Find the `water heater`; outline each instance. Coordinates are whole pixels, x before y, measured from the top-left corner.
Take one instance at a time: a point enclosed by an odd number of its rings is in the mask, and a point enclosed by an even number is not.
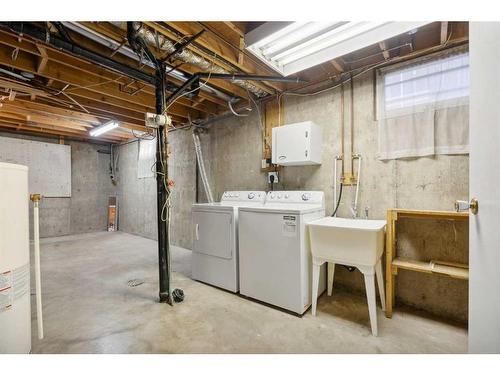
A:
[[[29,250],[29,204],[28,181],[28,168],[25,166],[0,162],[0,353],[29,353],[31,349],[31,321],[30,298],[30,273]]]

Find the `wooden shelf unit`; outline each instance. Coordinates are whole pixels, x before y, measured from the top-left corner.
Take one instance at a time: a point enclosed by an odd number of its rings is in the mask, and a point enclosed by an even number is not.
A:
[[[415,218],[441,220],[468,220],[469,216],[469,212],[437,211],[411,210],[400,209],[388,209],[387,214],[386,243],[386,317],[391,318],[395,299],[395,277],[398,273],[398,269],[402,269],[424,273],[445,275],[454,278],[468,280],[469,276],[468,265],[438,260],[432,260],[428,262],[408,258],[398,257],[397,254],[396,240],[397,220],[400,218]]]

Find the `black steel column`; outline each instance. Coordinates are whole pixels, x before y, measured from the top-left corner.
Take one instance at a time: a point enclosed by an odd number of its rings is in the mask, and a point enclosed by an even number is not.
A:
[[[169,260],[169,244],[167,227],[168,223],[162,220],[162,210],[166,203],[166,193],[164,181],[168,181],[168,174],[166,142],[162,144],[164,135],[164,128],[159,125],[158,130],[156,159],[157,183],[157,209],[158,231],[158,245],[159,267],[159,298],[160,302],[173,303],[170,293],[170,271],[168,266]],[[156,84],[155,88],[156,106],[156,114],[163,114],[165,102],[165,69],[161,68],[156,70]],[[164,166],[161,162],[162,158],[164,161]]]

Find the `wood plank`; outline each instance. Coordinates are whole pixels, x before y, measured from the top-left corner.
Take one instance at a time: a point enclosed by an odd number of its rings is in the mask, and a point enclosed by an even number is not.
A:
[[[393,209],[393,212],[395,212],[399,218],[405,217],[410,218],[417,218],[440,219],[464,220],[468,220],[469,216],[468,212],[443,211],[429,210],[404,209],[403,209]]]
[[[441,44],[445,44],[448,38],[448,23],[447,21],[445,22],[441,22],[440,37],[440,42]]]
[[[345,70],[345,64],[344,64],[342,59],[341,58],[337,58],[330,61],[330,62],[334,67],[338,73],[343,73]]]
[[[270,159],[272,154],[272,128],[276,127],[281,125],[279,121],[283,121],[284,107],[283,105],[279,106],[278,98],[273,100],[267,101],[264,105],[264,120],[263,118],[264,128],[263,157],[263,159]],[[283,100],[281,97],[281,102]]]
[[[110,97],[109,101],[114,100],[110,98],[122,100],[123,106],[126,108],[132,105],[142,105],[150,111],[154,109],[154,96],[143,93],[132,95],[122,92],[116,84],[110,83],[107,78],[88,75],[84,75],[66,68],[58,62],[49,60],[44,70],[40,75],[48,79],[57,80],[69,84],[86,87],[84,90],[93,92],[99,94],[104,98],[104,94]],[[0,47],[0,63],[9,66],[36,74],[36,67],[30,56],[23,51],[20,52],[17,59],[13,62],[10,58],[9,52]],[[169,108],[170,112],[175,115],[187,119],[189,113],[193,119],[200,118],[200,111],[197,109],[192,109],[177,105],[177,103]],[[75,92],[71,91],[72,95]],[[74,89],[77,91],[81,89]]]
[[[254,63],[250,58],[244,60],[243,64],[238,64],[238,57],[239,47],[233,45],[229,46],[227,42],[219,38],[216,33],[208,32],[210,33],[205,33],[197,39],[196,43],[216,53],[233,65],[237,67],[244,73],[252,74],[267,75],[265,74],[274,75],[275,73],[272,69],[259,63],[259,64]],[[200,31],[203,27],[194,22],[167,22],[167,24],[178,32],[184,35],[193,35]],[[270,93],[274,93],[274,89],[282,91],[285,87],[275,82],[268,82],[265,86],[274,88],[265,90]]]
[[[63,135],[69,138],[88,141],[88,140],[99,141],[106,143],[118,143],[131,138],[132,134],[129,138],[114,137],[106,134],[102,135],[99,139],[92,137],[87,133],[68,132],[59,130],[55,131],[53,130],[36,127],[29,126],[22,124],[16,123],[14,124],[6,122],[0,118],[0,128],[4,130],[19,133],[33,133],[41,135],[59,136]]]
[[[385,41],[383,41],[379,43],[379,46],[382,52],[383,56],[385,60],[389,60],[390,58],[390,54],[388,50],[387,51],[387,46]]]
[[[394,218],[392,210],[387,210],[386,238],[386,310],[385,314],[387,318],[392,318],[394,300],[395,282],[395,278],[392,271],[392,264],[394,256],[395,242],[394,244],[395,235]]]
[[[241,37],[244,37],[245,33],[235,22],[227,21],[222,22],[227,26],[233,31]]]
[[[469,272],[468,268],[462,267],[466,265],[459,267],[438,264],[434,264],[430,262],[420,261],[412,259],[397,257],[392,262],[393,267],[397,267],[402,269],[430,274],[435,273],[455,278],[467,280],[469,276]]]
[[[54,61],[67,67],[72,71],[79,70],[100,79],[101,83],[92,80],[91,85],[99,85],[103,82],[121,79],[125,82],[129,78],[115,72],[78,57],[73,56],[64,52],[54,49],[49,46],[43,46],[47,55],[48,59]],[[27,52],[41,58],[41,54],[39,49],[40,43],[36,43],[26,38],[21,38],[21,42],[15,35],[0,30],[0,42],[13,48],[20,48],[21,51]],[[208,99],[212,102],[226,106],[227,103],[217,98],[215,99],[210,95],[204,92],[200,92],[199,96]],[[191,107],[192,102],[186,98],[179,98],[176,104]],[[197,111],[204,111],[211,114],[217,112],[217,109],[206,109],[210,106],[208,105],[197,108]],[[152,96],[154,96],[154,87],[148,84],[145,91]],[[183,83],[178,80],[171,80],[179,85]],[[74,81],[74,85],[83,86]],[[151,68],[149,73],[153,74]]]

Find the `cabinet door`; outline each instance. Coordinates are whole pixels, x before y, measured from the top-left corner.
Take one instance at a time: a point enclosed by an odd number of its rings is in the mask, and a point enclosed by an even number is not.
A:
[[[310,128],[307,126],[286,126],[281,128],[276,128],[276,157],[274,163],[281,164],[303,162],[310,159],[309,151],[310,137]]]
[[[194,238],[193,251],[203,254],[228,259],[232,258],[234,244],[233,215],[229,212],[209,212],[199,211],[193,213]]]

